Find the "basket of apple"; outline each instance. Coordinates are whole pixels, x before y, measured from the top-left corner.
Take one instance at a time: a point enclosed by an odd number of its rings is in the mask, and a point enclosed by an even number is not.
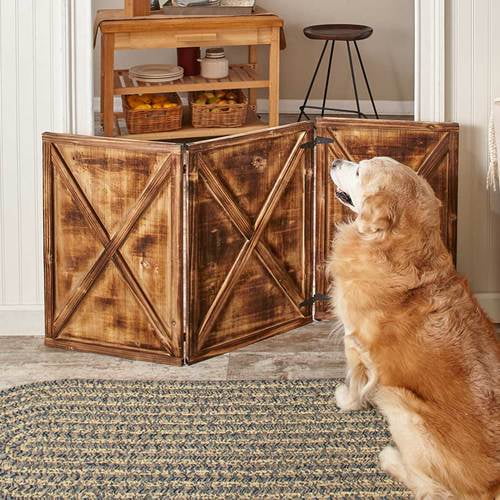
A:
[[[216,91],[195,92],[189,94],[189,101],[191,112],[192,125],[197,128],[206,127],[236,127],[244,125],[247,118],[248,104],[248,100],[244,92],[240,90],[218,90]]]
[[[160,94],[150,94],[122,96],[123,109],[125,117],[128,133],[133,134],[140,133],[161,132],[175,130],[182,128],[182,103],[177,93],[162,93]]]

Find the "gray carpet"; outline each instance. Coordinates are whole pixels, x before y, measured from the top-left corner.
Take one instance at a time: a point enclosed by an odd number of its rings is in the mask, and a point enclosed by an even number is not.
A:
[[[199,382],[143,382],[64,380],[16,387],[0,393],[0,497],[127,498],[411,498],[403,486],[389,478],[378,466],[378,453],[390,440],[384,420],[373,410],[339,414],[336,408],[333,393],[338,380]]]

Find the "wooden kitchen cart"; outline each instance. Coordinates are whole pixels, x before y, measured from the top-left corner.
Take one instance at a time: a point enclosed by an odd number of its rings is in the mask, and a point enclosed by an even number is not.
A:
[[[130,137],[145,139],[172,139],[216,136],[253,131],[269,126],[279,125],[279,65],[281,30],[284,22],[277,16],[270,14],[259,14],[246,16],[192,17],[168,17],[157,13],[143,18],[106,19],[106,11],[99,11],[97,17],[101,38],[101,112],[103,116],[104,136],[119,134],[118,126],[115,130],[115,119],[113,107],[113,96],[120,95],[166,92],[185,92],[222,89],[248,89],[250,108],[246,125],[235,128],[193,128],[189,123],[189,116],[187,112],[183,129],[167,132],[136,135]],[[231,66],[228,78],[216,80],[208,80],[198,76],[187,77],[177,81],[159,85],[146,84],[138,86],[128,78],[128,70],[114,70],[114,54],[115,50],[163,48],[230,46],[248,46],[248,64]],[[269,123],[264,123],[259,120],[255,112],[257,88],[267,88],[269,92]],[[265,78],[259,74],[257,62],[257,49],[258,45],[269,45],[269,75]]]

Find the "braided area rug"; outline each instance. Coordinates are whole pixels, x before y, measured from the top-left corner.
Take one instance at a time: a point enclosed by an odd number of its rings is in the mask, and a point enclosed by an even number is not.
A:
[[[201,382],[147,382],[63,380],[23,386],[0,392],[0,498],[218,498],[411,498],[403,486],[389,478],[378,466],[378,452],[391,441],[383,418],[371,410],[348,413],[338,413],[333,395],[337,380]]]

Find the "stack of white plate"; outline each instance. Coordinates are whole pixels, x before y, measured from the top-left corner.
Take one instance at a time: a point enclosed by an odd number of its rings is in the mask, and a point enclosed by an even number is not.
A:
[[[183,78],[184,70],[182,67],[170,64],[149,64],[136,66],[129,69],[129,76],[131,79],[143,82],[158,83],[173,81]]]

